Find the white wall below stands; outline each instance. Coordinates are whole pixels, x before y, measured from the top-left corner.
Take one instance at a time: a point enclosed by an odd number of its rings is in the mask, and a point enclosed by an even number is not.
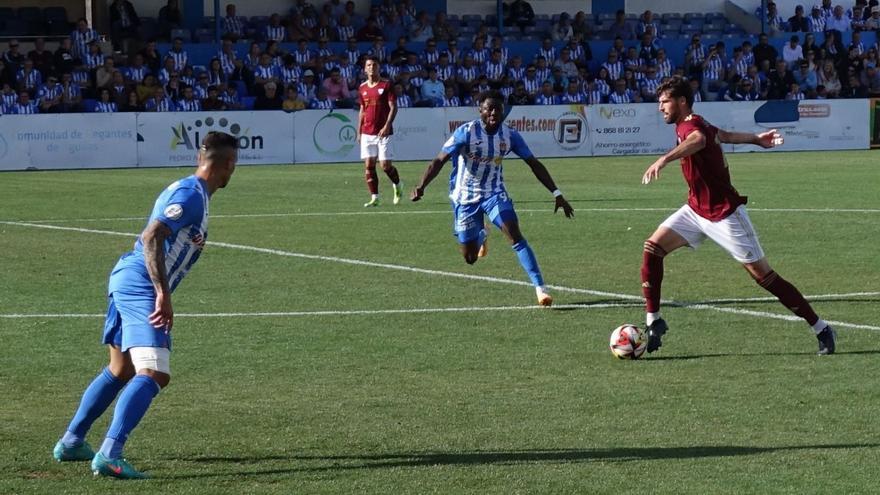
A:
[[[325,111],[307,110],[291,114],[279,111],[249,112],[199,112],[33,115],[6,115],[0,118],[0,170],[103,168],[177,166],[195,164],[197,146],[208,131],[221,130],[239,138],[241,164],[274,164],[359,162],[359,149],[355,142],[356,111],[350,110]],[[518,130],[537,157],[574,157],[620,155],[657,155],[671,148],[675,142],[673,127],[664,123],[654,103],[623,105],[601,105],[513,106],[505,123]],[[813,100],[803,101],[714,102],[697,104],[695,110],[709,121],[730,130],[751,133],[777,127],[786,141],[777,151],[864,149],[870,148],[870,100]],[[444,142],[460,124],[478,118],[474,107],[401,109],[395,121],[393,143],[396,160],[424,160],[434,157]],[[758,151],[754,146],[725,144],[725,152]]]

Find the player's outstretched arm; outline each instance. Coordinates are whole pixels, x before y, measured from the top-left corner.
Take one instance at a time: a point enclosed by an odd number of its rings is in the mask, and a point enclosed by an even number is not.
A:
[[[695,154],[705,147],[705,136],[702,132],[694,131],[689,134],[681,143],[667,153],[656,160],[646,171],[643,175],[642,184],[648,184],[653,181],[659,179],[660,171],[670,162]]]
[[[745,133],[726,131],[719,129],[717,134],[722,143],[739,144],[752,144],[766,148],[771,148],[783,144],[784,140],[781,134],[775,129],[756,134],[752,133]]]
[[[410,197],[412,201],[419,201],[422,197],[427,186],[438,174],[448,159],[450,155],[444,152],[441,152],[433,159],[424,172],[420,181],[411,192]]]
[[[149,322],[156,328],[164,327],[169,331],[173,324],[173,310],[171,300],[171,293],[165,268],[165,260],[164,243],[166,239],[172,235],[170,228],[160,221],[155,220],[141,233],[141,239],[143,244],[145,265],[156,292],[155,311],[149,315]]]
[[[567,218],[572,218],[574,215],[573,207],[569,204],[557,187],[549,172],[543,164],[536,157],[533,156],[523,159],[529,166],[536,177],[548,190],[552,192],[555,198],[555,203],[554,214],[561,208]]]

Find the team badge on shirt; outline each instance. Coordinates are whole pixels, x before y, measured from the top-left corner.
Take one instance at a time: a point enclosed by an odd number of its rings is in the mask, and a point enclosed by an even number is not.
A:
[[[171,220],[177,220],[181,218],[183,214],[183,209],[181,205],[177,204],[172,204],[167,207],[164,211],[164,216]]]
[[[379,95],[382,95],[384,92],[384,88],[379,88],[378,91]]]

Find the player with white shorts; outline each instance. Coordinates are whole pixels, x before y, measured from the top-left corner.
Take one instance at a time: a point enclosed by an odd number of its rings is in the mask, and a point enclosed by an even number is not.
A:
[[[660,172],[668,163],[680,159],[684,177],[689,187],[687,203],[663,222],[645,243],[641,271],[642,291],[646,301],[646,319],[648,339],[647,353],[655,351],[662,345],[661,338],[669,328],[660,314],[661,290],[664,256],[683,246],[698,247],[705,238],[711,238],[740,263],[760,286],[775,296],[783,305],[810,325],[818,341],[820,355],[834,354],[836,346],[836,335],[831,326],[817,315],[798,289],[775,272],[769,265],[746,210],[747,198],[739,194],[732,184],[726,159],[721,148],[721,143],[752,144],[767,148],[782,144],[782,137],[775,129],[757,134],[725,131],[710,124],[692,110],[694,96],[688,80],[675,76],[658,87],[659,110],[668,124],[674,124],[678,145],[655,161],[644,173],[642,181],[647,184],[659,178]]]

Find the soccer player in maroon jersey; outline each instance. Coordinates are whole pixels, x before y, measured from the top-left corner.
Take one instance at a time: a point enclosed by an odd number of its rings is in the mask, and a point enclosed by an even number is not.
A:
[[[360,107],[357,131],[357,140],[360,144],[361,158],[365,160],[365,179],[372,198],[363,206],[374,207],[379,205],[378,178],[376,167],[377,158],[382,168],[392,182],[394,190],[394,204],[399,204],[402,194],[402,187],[397,169],[392,164],[391,136],[393,132],[392,124],[397,112],[396,98],[393,92],[391,83],[387,80],[379,78],[379,59],[368,55],[365,62],[366,81],[360,85],[358,91]]]
[[[643,184],[659,179],[660,171],[669,163],[680,158],[683,174],[689,187],[688,202],[663,222],[645,243],[641,272],[642,290],[646,301],[648,344],[648,353],[657,350],[668,327],[660,315],[661,285],[663,274],[663,259],[669,253],[683,246],[697,247],[707,237],[717,243],[739,262],[759,285],[778,298],[780,302],[812,327],[818,339],[820,355],[834,354],[837,335],[828,323],[819,318],[797,288],[773,271],[765,257],[745,208],[747,198],[740,195],[732,185],[726,160],[721,149],[720,143],[753,144],[767,149],[783,143],[781,136],[775,129],[758,134],[731,132],[717,128],[692,112],[693,92],[688,81],[677,76],[658,86],[659,110],[668,124],[675,123],[678,145],[654,162],[643,175]]]

